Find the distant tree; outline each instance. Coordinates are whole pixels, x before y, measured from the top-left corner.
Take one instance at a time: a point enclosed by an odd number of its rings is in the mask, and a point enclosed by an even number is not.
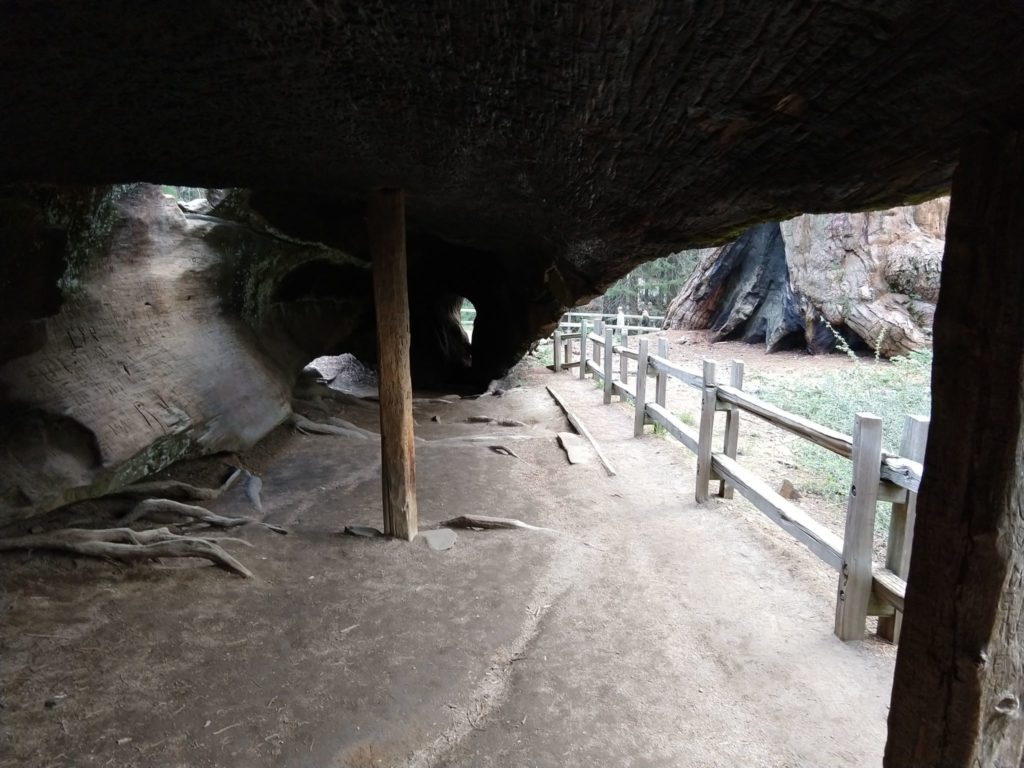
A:
[[[699,251],[684,251],[639,266],[611,286],[602,297],[589,305],[594,310],[613,315],[621,305],[627,314],[639,314],[646,307],[651,315],[663,315],[669,303],[689,277],[698,261]]]

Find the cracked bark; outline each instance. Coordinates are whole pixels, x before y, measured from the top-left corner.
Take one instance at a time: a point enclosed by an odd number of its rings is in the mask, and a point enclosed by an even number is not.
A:
[[[903,632],[896,666],[885,768],[920,766],[1007,768],[1021,766],[1024,749],[1024,722],[1020,714],[1024,668],[1024,609],[1024,436],[1021,431],[1024,406],[1024,261],[1020,254],[1020,232],[1024,218],[1024,131],[988,136],[964,148],[954,179],[940,300],[936,316],[932,422],[919,505]]]

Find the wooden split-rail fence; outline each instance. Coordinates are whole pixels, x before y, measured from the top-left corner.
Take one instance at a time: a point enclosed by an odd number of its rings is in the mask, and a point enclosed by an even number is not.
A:
[[[716,364],[705,359],[701,374],[689,371],[667,359],[667,340],[659,337],[656,355],[650,351],[648,338],[640,338],[636,349],[628,348],[625,334],[616,342],[616,329],[598,324],[593,333],[583,317],[579,333],[554,331],[554,372],[575,367],[581,380],[590,374],[602,385],[604,404],[611,404],[613,396],[635,403],[634,436],[642,436],[646,424],[658,425],[697,456],[695,500],[700,504],[710,498],[712,481],[718,481],[717,496],[730,499],[737,492],[839,573],[834,632],[843,640],[863,639],[868,615],[879,617],[877,634],[898,643],[912,546],[916,504],[929,422],[925,417],[907,416],[899,457],[882,451],[882,419],[868,413],[858,413],[850,436],[788,412],[743,391],[743,362],[732,362],[728,384],[718,382]],[[839,537],[737,460],[740,413],[748,413],[850,460],[852,469],[844,537]],[[666,406],[667,382],[672,377],[700,393],[701,415],[696,432],[676,417]],[[873,565],[873,539],[877,502],[892,504],[885,567]],[[718,414],[724,414],[724,438],[719,446],[713,444]],[[574,340],[580,352],[573,355]]]

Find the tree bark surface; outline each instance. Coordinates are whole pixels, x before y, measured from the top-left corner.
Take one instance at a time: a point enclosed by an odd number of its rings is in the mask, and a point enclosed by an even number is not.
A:
[[[932,419],[918,508],[903,630],[896,666],[885,768],[937,767],[1018,768],[1024,748],[1024,721],[1021,717],[1024,612],[1024,436],[1021,431],[1024,402],[1024,261],[1019,250],[1024,228],[1024,132],[986,137],[964,149],[954,178],[940,299],[936,315]]]

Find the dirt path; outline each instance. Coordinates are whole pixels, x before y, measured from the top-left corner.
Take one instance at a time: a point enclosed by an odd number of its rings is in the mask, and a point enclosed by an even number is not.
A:
[[[469,512],[512,516],[558,532],[462,531],[453,549],[437,553],[421,545],[340,536],[345,524],[379,524],[380,493],[376,443],[283,433],[249,457],[262,471],[264,518],[290,526],[287,538],[254,528],[240,532],[255,548],[234,550],[258,576],[246,582],[204,565],[175,563],[122,566],[37,553],[5,556],[0,564],[0,705],[0,766],[677,766],[855,766],[881,764],[893,652],[877,642],[843,645],[831,633],[835,579],[823,565],[740,501],[692,504],[693,458],[666,439],[631,437],[631,410],[605,405],[591,383],[536,370],[505,397],[417,404],[419,498],[424,525]],[[609,479],[596,462],[570,468],[553,437],[566,423],[542,387],[553,382],[597,436],[621,474]],[[211,508],[227,514],[255,514],[240,491],[219,499]],[[465,423],[474,414],[516,418],[528,426],[513,429]],[[372,408],[341,412],[365,428],[375,427]],[[491,443],[513,447],[519,458],[493,453]],[[461,438],[493,435],[480,444]]]

